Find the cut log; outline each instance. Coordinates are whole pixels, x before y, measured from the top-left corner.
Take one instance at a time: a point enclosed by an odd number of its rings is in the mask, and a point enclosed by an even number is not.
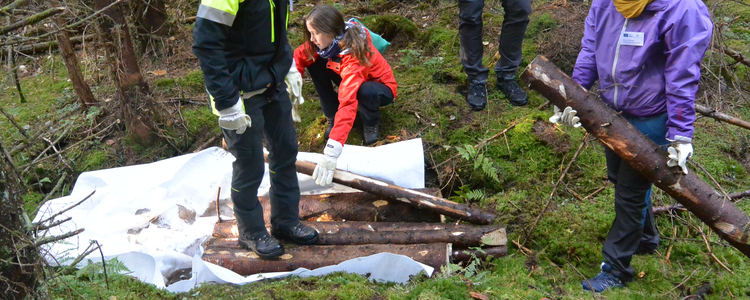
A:
[[[399,201],[389,200],[364,192],[357,192],[353,193],[337,193],[313,195],[301,195],[299,208],[301,219],[311,221],[370,221],[393,222],[440,222],[440,215],[434,212],[423,210]],[[258,197],[263,207],[266,224],[270,224],[270,200],[268,196]],[[439,189],[424,189],[427,194],[439,193]]]
[[[291,271],[301,268],[314,269],[326,266],[335,265],[347,260],[371,255],[383,252],[404,255],[438,270],[449,262],[449,256],[452,252],[451,244],[442,243],[401,245],[380,245],[316,246],[298,246],[286,244],[285,254],[276,260],[262,260],[255,253],[239,248],[236,244],[236,239],[227,240],[217,239],[210,239],[202,258],[205,261],[224,267],[244,276],[266,272],[280,272]],[[222,245],[235,245],[228,247],[222,247],[213,244],[217,242]]]
[[[341,170],[336,170],[333,178],[333,182],[348,186],[363,191],[368,192],[387,199],[400,201],[416,207],[445,215],[452,218],[465,221],[476,224],[491,224],[497,216],[496,214],[488,211],[462,204],[414,190],[401,187],[377,180]],[[310,162],[298,160],[296,164],[298,172],[312,176],[316,164]]]
[[[451,261],[454,263],[464,262],[468,262],[475,258],[482,260],[489,258],[496,258],[503,257],[507,255],[507,246],[503,245],[504,246],[487,247],[479,249],[469,248],[454,248],[451,257]]]
[[[416,244],[439,243],[451,243],[458,247],[495,246],[503,246],[507,244],[507,235],[504,227],[498,225],[478,226],[434,223],[378,222],[302,222],[316,229],[320,234],[319,245],[351,245],[374,244]],[[230,220],[218,223],[214,227],[213,236],[219,238],[237,238],[238,232],[235,220]]]
[[[612,150],[655,185],[669,194],[710,227],[723,239],[727,241],[745,255],[750,257],[750,248],[748,231],[750,231],[750,218],[729,199],[717,192],[707,183],[698,177],[694,171],[685,176],[678,167],[670,168],[666,166],[668,152],[646,137],[631,125],[621,116],[605,104],[595,95],[589,93],[544,57],[538,57],[528,65],[521,78],[532,88],[548,99],[559,108],[571,107],[577,111],[582,125],[587,131]]]

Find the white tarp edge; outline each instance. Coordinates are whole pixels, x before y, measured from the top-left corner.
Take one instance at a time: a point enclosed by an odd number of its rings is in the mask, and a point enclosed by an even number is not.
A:
[[[411,276],[423,271],[430,276],[434,269],[403,256],[383,253],[344,262],[338,265],[325,267],[314,270],[299,269],[292,272],[241,276],[225,268],[202,261],[203,244],[210,236],[217,219],[215,205],[218,189],[220,202],[229,203],[232,155],[222,149],[213,147],[194,154],[188,154],[152,163],[82,173],[77,180],[70,195],[49,201],[41,207],[34,221],[40,221],[83,199],[93,191],[93,195],[80,205],[58,216],[56,220],[71,217],[71,221],[49,230],[45,235],[53,236],[84,228],[84,233],[51,245],[47,250],[48,262],[64,264],[82,253],[93,239],[99,242],[107,260],[116,257],[132,271],[132,275],[143,281],[174,292],[187,291],[205,281],[240,284],[266,278],[290,275],[311,276],[340,271],[369,274],[371,279],[381,281],[405,282]],[[424,161],[421,138],[375,147],[346,146],[337,166],[341,169],[408,188],[424,188]],[[310,176],[298,174],[301,192],[310,194],[349,190],[339,185],[323,188],[316,185]],[[174,271],[192,267],[192,278],[166,287],[166,280]],[[321,155],[317,153],[300,153],[297,159],[317,162]],[[259,195],[267,193],[269,185],[266,166],[266,176],[261,184]],[[88,257],[93,261],[101,261],[98,251]]]

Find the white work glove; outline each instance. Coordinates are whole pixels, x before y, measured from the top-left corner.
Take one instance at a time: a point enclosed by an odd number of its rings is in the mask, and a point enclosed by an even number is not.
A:
[[[670,167],[678,166],[682,168],[682,172],[686,175],[688,174],[688,170],[686,166],[686,161],[692,156],[693,152],[693,148],[691,143],[681,142],[673,142],[667,149],[669,154],[668,159],[667,165]]]
[[[576,116],[577,112],[576,110],[572,109],[572,107],[568,106],[562,112],[556,105],[552,105],[554,106],[554,112],[553,116],[549,118],[549,121],[553,123],[557,123],[559,122],[570,126],[577,127],[581,127],[580,118]]]
[[[304,99],[302,95],[302,89],[303,81],[301,75],[297,69],[295,61],[293,59],[291,67],[285,79],[287,85],[287,89],[293,106],[292,109],[292,117],[294,122],[301,122],[301,118],[298,112],[298,106],[304,103]]]
[[[244,99],[240,98],[234,106],[218,111],[220,115],[218,122],[220,127],[229,130],[236,130],[237,135],[244,133],[247,128],[251,127],[251,118],[246,114],[244,110],[243,100]]]
[[[336,167],[337,159],[340,155],[342,151],[343,145],[337,141],[329,139],[323,152],[323,156],[315,168],[312,176],[318,185],[325,186],[331,184]]]

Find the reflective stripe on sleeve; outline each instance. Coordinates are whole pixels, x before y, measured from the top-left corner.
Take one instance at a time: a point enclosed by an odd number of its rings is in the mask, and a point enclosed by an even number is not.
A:
[[[228,7],[230,6],[227,1],[205,0],[199,7],[197,17],[206,19],[211,21],[229,26],[233,26],[232,25],[235,19],[238,8],[238,3],[235,3],[234,7]],[[224,5],[213,6],[212,4],[219,4],[223,3]]]

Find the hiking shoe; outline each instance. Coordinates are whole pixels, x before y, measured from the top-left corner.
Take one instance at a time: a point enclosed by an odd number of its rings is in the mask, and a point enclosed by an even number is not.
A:
[[[484,109],[487,103],[487,99],[486,80],[473,80],[470,84],[466,100],[471,109],[475,111],[480,111]]]
[[[625,286],[622,281],[611,273],[611,266],[605,263],[603,263],[601,268],[601,272],[594,277],[594,278],[582,281],[582,285],[583,289],[600,293],[610,288],[621,287]]]
[[[528,103],[527,99],[527,95],[525,91],[520,87],[514,77],[498,77],[496,86],[499,90],[503,92],[511,105],[516,106],[524,106]]]
[[[251,236],[242,233],[238,239],[238,244],[241,248],[253,251],[256,254],[262,259],[276,259],[284,253],[283,245],[280,244],[278,240],[269,235],[267,231],[263,230],[262,232]]]
[[[332,129],[334,125],[334,118],[330,118],[326,117],[327,123],[327,125],[324,134],[324,140],[328,140],[330,132]]]
[[[378,125],[372,126],[367,126],[365,125],[363,129],[364,144],[365,146],[373,144],[378,141],[379,133],[379,127]]]
[[[312,227],[306,226],[301,223],[297,223],[296,225],[290,227],[282,226],[273,226],[271,231],[274,237],[284,240],[287,240],[299,245],[309,245],[314,244],[319,240],[319,235],[317,231]]]

